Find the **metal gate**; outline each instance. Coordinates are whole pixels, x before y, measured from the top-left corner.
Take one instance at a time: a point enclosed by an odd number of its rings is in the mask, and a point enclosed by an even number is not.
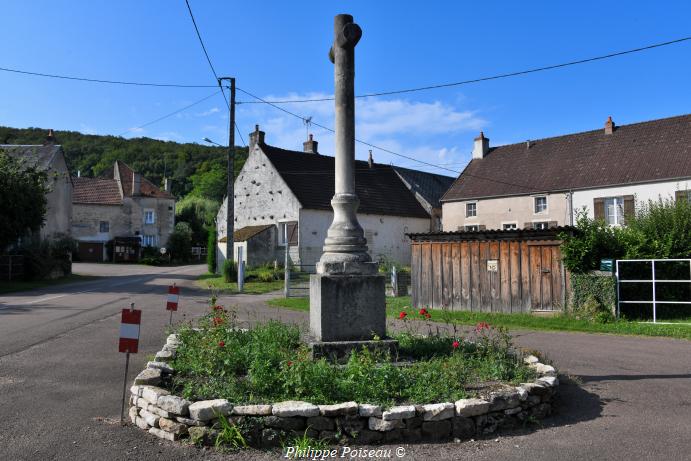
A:
[[[617,285],[617,317],[621,316],[622,305],[651,305],[653,323],[658,321],[658,306],[691,305],[691,259],[632,259],[630,260],[617,260],[615,273]]]

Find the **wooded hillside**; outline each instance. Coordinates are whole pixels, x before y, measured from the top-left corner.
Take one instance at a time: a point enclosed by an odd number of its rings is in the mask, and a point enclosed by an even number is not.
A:
[[[82,176],[94,177],[99,176],[117,160],[123,161],[157,185],[162,185],[164,176],[173,179],[173,193],[179,199],[189,194],[208,198],[220,203],[224,194],[226,181],[226,167],[227,149],[221,147],[142,138],[125,139],[121,137],[83,134],[75,131],[54,131],[56,142],[62,145],[71,171],[74,176],[79,170]],[[22,129],[7,127],[0,127],[0,144],[42,144],[46,137],[48,130],[43,128],[30,128]],[[235,173],[239,172],[247,157],[247,148],[237,147],[236,152]]]

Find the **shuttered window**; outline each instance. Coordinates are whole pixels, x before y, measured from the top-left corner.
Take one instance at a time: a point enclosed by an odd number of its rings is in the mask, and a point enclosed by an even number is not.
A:
[[[675,199],[677,202],[682,201],[691,202],[691,190],[678,190],[680,191],[675,191]]]
[[[279,225],[279,229],[278,242],[280,246],[285,246],[286,242],[286,236],[289,245],[298,245],[298,222],[280,222]]]
[[[594,198],[594,215],[595,219],[602,219],[609,225],[618,226],[625,225],[627,217],[633,216],[635,212],[635,200],[633,195],[625,196]]]

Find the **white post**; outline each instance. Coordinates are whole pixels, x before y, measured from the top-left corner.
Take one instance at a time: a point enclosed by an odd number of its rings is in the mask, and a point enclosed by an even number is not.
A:
[[[287,298],[289,297],[289,284],[290,280],[289,257],[289,248],[288,231],[288,227],[286,223],[284,231],[285,257],[284,255],[284,297]]]
[[[398,297],[398,289],[397,274],[396,265],[392,266],[391,279],[392,289],[392,293],[394,297]]]
[[[655,271],[655,260],[652,260],[652,290],[653,312],[653,323],[656,323],[656,292]]]
[[[239,245],[238,249],[238,253],[237,262],[238,260],[237,281],[238,291],[243,293],[244,285],[244,272],[245,266],[243,256],[243,247]]]

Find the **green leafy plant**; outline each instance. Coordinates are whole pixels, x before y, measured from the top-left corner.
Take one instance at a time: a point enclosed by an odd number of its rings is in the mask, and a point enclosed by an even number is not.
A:
[[[577,232],[573,234],[562,232],[559,237],[564,241],[561,248],[564,264],[572,273],[584,273],[599,268],[600,260],[604,258],[616,259],[623,257],[626,252],[625,247],[620,235],[622,231],[621,228],[609,226],[602,220],[593,220],[588,217],[587,210],[583,209],[577,213],[576,226]]]
[[[219,430],[215,440],[215,445],[217,449],[222,447],[234,449],[246,448],[248,445],[245,439],[237,425],[230,422],[226,416],[219,414],[218,417]]]
[[[208,231],[207,248],[207,269],[210,274],[215,274],[217,271],[217,261],[216,257],[217,239],[217,231],[215,227],[213,227]]]
[[[225,259],[223,266],[223,272],[224,282],[228,283],[237,281],[237,273],[238,269],[237,262],[233,260]]]
[[[303,434],[288,440],[283,446],[284,450],[289,447],[293,448],[290,453],[286,453],[286,457],[292,459],[300,457],[300,453],[307,453],[311,450],[317,451],[318,450],[325,450],[329,448],[328,442],[310,437],[307,433],[309,429],[308,427]]]

